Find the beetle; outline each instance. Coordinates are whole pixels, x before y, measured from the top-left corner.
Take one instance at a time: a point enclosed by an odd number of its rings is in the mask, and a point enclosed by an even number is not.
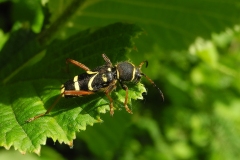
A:
[[[66,62],[67,64],[70,63],[85,70],[86,72],[75,76],[74,78],[67,81],[61,86],[61,94],[45,113],[38,115],[27,120],[28,123],[36,119],[49,113],[56,104],[57,104],[61,97],[69,98],[76,97],[87,96],[93,94],[97,92],[104,92],[109,100],[110,111],[110,115],[114,115],[113,101],[110,94],[116,87],[117,82],[119,82],[121,86],[126,92],[124,106],[127,112],[132,114],[132,112],[127,105],[128,101],[128,90],[127,83],[138,83],[143,75],[155,88],[157,88],[163,100],[165,99],[162,92],[150,78],[144,74],[141,70],[143,64],[146,63],[146,68],[148,65],[148,61],[141,62],[139,66],[136,66],[132,63],[128,61],[120,62],[115,65],[113,65],[108,57],[104,54],[101,54],[106,64],[99,66],[92,70],[83,64],[79,62],[72,59],[67,59]]]

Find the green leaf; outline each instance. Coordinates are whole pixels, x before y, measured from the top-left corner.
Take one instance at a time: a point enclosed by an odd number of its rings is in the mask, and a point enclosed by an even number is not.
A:
[[[96,29],[89,29],[78,33],[65,40],[57,40],[46,46],[39,46],[34,36],[30,39],[25,32],[20,30],[11,36],[4,48],[0,53],[0,57],[4,57],[8,52],[15,55],[7,57],[7,61],[2,60],[0,77],[2,82],[0,95],[1,99],[0,104],[0,145],[8,149],[12,146],[16,149],[23,153],[30,152],[40,153],[41,145],[45,145],[47,137],[52,138],[54,142],[56,141],[67,144],[71,146],[76,136],[76,131],[85,130],[87,125],[92,125],[101,122],[100,113],[106,113],[109,109],[109,101],[104,93],[98,93],[87,97],[67,99],[62,98],[52,111],[47,115],[28,123],[25,122],[30,118],[45,112],[54,102],[60,94],[60,86],[65,80],[70,79],[76,74],[83,73],[80,69],[74,66],[69,66],[70,73],[66,72],[66,66],[65,62],[66,58],[71,58],[77,60],[91,68],[105,64],[101,54],[104,53],[111,59],[112,63],[119,61],[126,60],[125,54],[131,51],[134,47],[133,38],[139,35],[143,30],[137,26],[132,24],[116,23],[108,26]],[[142,99],[142,93],[146,91],[142,83],[135,85],[129,85],[129,105],[131,108],[131,99]],[[115,92],[114,90],[111,95],[114,101],[114,105],[115,109],[124,109],[124,104],[125,92],[118,86]],[[24,42],[14,48],[10,46],[15,46],[20,37]]]
[[[131,115],[126,112],[119,113],[115,113],[113,118],[112,116],[106,115],[102,115],[105,122],[100,125],[96,125],[93,127],[89,127],[86,132],[84,132],[77,134],[77,137],[83,139],[87,144],[89,148],[92,152],[94,154],[100,159],[113,159],[114,155],[114,153],[118,153],[119,149],[119,145],[121,145],[122,144],[124,139],[129,137],[129,133],[128,135],[125,130],[132,129],[128,128],[131,123],[132,125],[132,120],[131,122],[132,117],[135,117],[139,114],[134,114],[137,113],[133,110],[134,115]]]
[[[239,0],[231,0],[227,1],[223,0],[207,0],[203,1],[195,0],[178,0],[172,1],[164,0],[158,1],[160,0],[116,0],[114,1],[87,1],[88,3],[84,8],[79,9],[78,13],[71,19],[59,36],[63,35],[63,36],[71,34],[81,29],[95,26],[104,25],[120,21],[124,21],[136,23],[144,29],[148,35],[144,40],[140,41],[141,45],[137,46],[140,48],[145,48],[148,52],[150,47],[157,45],[163,49],[174,50],[187,48],[197,37],[210,38],[212,32],[218,33],[239,23],[238,17],[239,11]],[[62,6],[56,11],[56,3],[50,1],[50,9],[53,15],[57,15],[62,8]],[[68,2],[68,0],[62,0],[60,4],[64,4]]]

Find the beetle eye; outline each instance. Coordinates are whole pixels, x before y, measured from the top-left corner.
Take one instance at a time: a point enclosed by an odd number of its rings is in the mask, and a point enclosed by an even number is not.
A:
[[[135,79],[134,77],[133,83],[138,83],[141,79],[142,75],[138,69],[135,74]]]

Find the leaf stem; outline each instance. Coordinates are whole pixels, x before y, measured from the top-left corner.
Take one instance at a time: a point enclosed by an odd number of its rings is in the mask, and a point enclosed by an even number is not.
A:
[[[64,11],[62,13],[55,21],[51,26],[39,34],[38,39],[38,40],[41,45],[45,45],[51,41],[51,40],[61,28],[69,19],[79,8],[80,6],[84,6],[83,5],[86,0],[72,0],[72,3],[68,5]]]

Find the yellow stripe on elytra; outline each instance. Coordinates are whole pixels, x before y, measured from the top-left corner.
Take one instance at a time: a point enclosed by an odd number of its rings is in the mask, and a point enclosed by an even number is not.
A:
[[[87,71],[86,70],[87,74],[95,74],[99,72]]]
[[[64,85],[61,85],[61,93],[63,98],[64,96],[64,94],[63,94],[65,90],[65,89]]]
[[[96,74],[90,78],[90,79],[88,83],[88,88],[91,92],[93,90],[92,85],[91,85],[94,79],[98,74],[98,72],[95,72]],[[93,73],[93,72],[92,71],[92,73]]]
[[[134,66],[133,68],[132,77],[131,81],[133,81],[135,77],[135,74],[136,70]]]
[[[79,83],[78,80],[78,76],[75,76],[73,80],[74,84],[75,90],[79,91],[80,89]]]

